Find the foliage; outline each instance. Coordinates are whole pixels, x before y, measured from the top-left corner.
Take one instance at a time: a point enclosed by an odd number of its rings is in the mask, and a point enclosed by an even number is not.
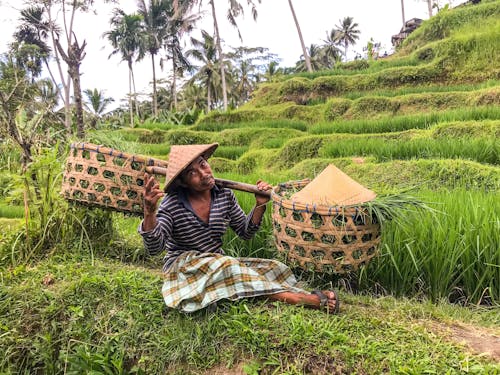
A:
[[[132,374],[155,373],[198,373],[210,370],[221,362],[224,367],[235,368],[244,365],[258,367],[263,374],[280,373],[299,374],[307,372],[334,373],[401,371],[417,373],[430,372],[462,371],[464,364],[480,373],[495,373],[499,366],[482,356],[472,356],[463,346],[454,344],[425,324],[425,319],[432,317],[435,324],[456,324],[469,321],[479,321],[486,325],[498,325],[498,317],[495,312],[478,309],[464,311],[445,305],[420,304],[402,299],[360,297],[341,293],[344,313],[357,319],[348,319],[336,316],[325,319],[323,313],[282,304],[257,301],[242,301],[234,303],[221,303],[214,312],[201,312],[188,315],[166,310],[160,292],[161,278],[158,273],[145,268],[114,263],[66,257],[59,262],[42,262],[33,267],[19,267],[2,271],[0,322],[3,333],[0,337],[0,349],[4,354],[0,360],[0,370],[7,373],[40,372],[63,373],[91,372]]]
[[[406,223],[397,222],[390,224],[390,229],[384,232],[381,249],[381,257],[370,265],[370,270],[362,276],[365,286],[377,284],[398,294],[425,294],[435,301],[446,297],[455,302],[480,304],[497,301],[500,295],[500,290],[495,282],[500,277],[498,265],[500,261],[498,251],[500,224],[495,214],[500,208],[497,197],[493,194],[475,191],[456,190],[451,194],[447,192],[422,193],[426,200],[436,202],[432,205],[438,212],[433,214],[425,213],[409,216]]]

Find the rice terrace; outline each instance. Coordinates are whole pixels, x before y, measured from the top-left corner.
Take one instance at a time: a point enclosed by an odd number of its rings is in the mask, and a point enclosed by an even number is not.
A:
[[[456,7],[444,6],[413,30],[389,56],[374,56],[369,45],[367,58],[346,60],[349,43],[339,37],[313,54],[313,45],[294,68],[281,68],[262,51],[237,48],[221,52],[219,36],[194,28],[191,50],[179,42],[185,23],[196,13],[198,1],[139,1],[138,12],[130,15],[116,11],[105,37],[131,69],[140,53],[157,64],[162,57],[176,74],[152,80],[154,87],[144,100],[132,88],[119,108],[106,113],[107,98],[97,89],[87,90],[78,68],[86,53],[83,38],[56,29],[69,26],[49,17],[61,10],[61,2],[34,1],[20,15],[19,26],[0,62],[0,374],[500,374],[500,0],[467,1]],[[232,230],[225,234],[223,248],[229,256],[277,259],[288,265],[305,290],[338,290],[341,310],[336,314],[261,298],[225,301],[190,314],[166,307],[162,294],[162,255],[147,256],[138,228],[141,221],[143,171],[167,167],[171,145],[220,144],[209,161],[216,178],[254,185],[261,178],[274,186],[260,230],[249,240],[241,240]],[[359,207],[345,205],[338,213],[284,204],[332,165],[375,196]],[[255,203],[254,194],[235,189],[235,195],[246,213]],[[131,48],[124,24],[144,36],[142,49]],[[53,80],[40,77],[57,53],[60,69],[53,65]],[[80,3],[67,2],[66,16],[87,11]],[[164,14],[162,34],[159,24],[149,24],[148,11]],[[164,38],[155,52],[150,35]],[[338,237],[326,233],[332,224],[340,230]],[[102,172],[108,184],[94,181]],[[249,58],[259,52],[261,60]]]

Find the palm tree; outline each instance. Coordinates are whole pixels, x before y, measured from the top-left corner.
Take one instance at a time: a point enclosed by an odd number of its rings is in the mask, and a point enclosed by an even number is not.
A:
[[[221,79],[218,75],[219,69],[218,64],[221,62],[217,60],[217,49],[214,38],[207,33],[206,31],[202,30],[202,41],[191,37],[191,43],[194,48],[186,52],[186,57],[191,57],[202,64],[193,76],[189,81],[191,83],[197,82],[206,89],[206,112],[210,111],[213,107],[214,99],[217,95],[218,88],[217,83]]]
[[[325,44],[323,47],[323,52],[330,68],[335,64],[335,62],[339,60],[342,53],[341,52],[338,47],[341,42],[340,38],[340,34],[339,30],[333,29],[328,33],[327,31],[327,38],[323,41]]]
[[[360,30],[356,28],[359,26],[358,24],[353,22],[353,17],[346,17],[342,20],[339,20],[340,24],[335,26],[339,33],[339,39],[344,47],[344,53],[345,61],[347,61],[347,50],[349,45],[354,45],[359,38]]]
[[[25,63],[35,77],[41,74],[43,64],[50,70],[48,63],[48,58],[51,52],[51,50],[46,41],[48,37],[49,26],[44,19],[44,8],[32,6],[20,11],[20,19],[21,23],[14,34],[14,38],[15,42],[11,45],[12,50],[25,51],[28,45],[31,50],[30,57],[26,56],[30,61],[26,60]],[[17,60],[18,64],[23,62],[22,55],[18,55]]]
[[[274,77],[275,77],[280,74],[283,74],[283,69],[279,67],[279,65],[278,61],[273,60],[268,63],[269,64],[265,67],[264,78],[268,81],[272,81]]]
[[[185,70],[192,70],[192,66],[189,61],[185,56],[180,42],[183,35],[192,31],[196,22],[201,18],[200,14],[189,14],[192,4],[189,0],[176,4],[169,18],[169,22],[167,28],[167,34],[165,46],[167,50],[167,59],[172,59],[172,81],[171,88],[174,108],[177,109],[177,75],[182,76]]]
[[[84,94],[86,97],[86,101],[85,105],[86,109],[92,113],[91,125],[94,129],[98,119],[100,119],[105,112],[107,106],[115,100],[110,97],[105,97],[103,90],[99,90],[95,88],[93,90],[89,89],[84,90]]]
[[[311,65],[310,58],[307,52],[299,24],[294,10],[293,5],[291,0],[288,0],[289,6],[291,10],[297,30],[299,37],[302,49],[306,67],[308,72],[312,72],[313,70]]]
[[[156,76],[155,57],[159,52],[165,41],[167,31],[169,11],[171,3],[167,0],[150,0],[147,7],[145,0],[138,0],[138,13],[142,16],[147,36],[145,48],[151,56],[153,79],[153,113],[156,118],[158,115],[157,93],[156,82]]]
[[[133,126],[133,105],[132,101],[134,98],[136,114],[138,116],[138,107],[136,95],[135,83],[133,67],[134,58],[139,59],[144,55],[143,46],[144,48],[146,33],[145,35],[141,16],[137,14],[128,15],[121,9],[115,8],[110,23],[113,28],[109,31],[104,33],[103,36],[106,37],[114,49],[108,57],[120,53],[122,61],[126,61],[128,65],[129,75],[129,110],[131,126]]]
[[[222,52],[221,41],[218,22],[217,20],[214,0],[207,0],[211,8],[212,16],[214,23],[214,29],[216,46],[220,62],[220,74],[222,87],[223,105],[224,110],[227,110],[228,101],[227,98],[227,89],[225,69],[224,56]],[[228,0],[227,18],[231,25],[237,29],[240,40],[242,40],[240,32],[237,25],[236,18],[244,13],[243,7],[238,0]],[[251,7],[252,16],[255,21],[257,18],[257,9],[254,0],[247,0],[247,4]],[[204,0],[193,0],[194,2],[202,4]],[[259,4],[262,0],[257,0]]]
[[[309,48],[306,48],[308,54],[310,59],[310,67],[314,70],[312,71],[317,71],[326,68],[325,63],[324,53],[322,48],[315,44],[311,44]],[[303,58],[296,64],[296,72],[302,72],[309,71],[307,65],[305,61],[304,56],[300,56]]]

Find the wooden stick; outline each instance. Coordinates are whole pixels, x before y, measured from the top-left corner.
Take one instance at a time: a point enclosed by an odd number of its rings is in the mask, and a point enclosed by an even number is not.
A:
[[[230,180],[215,178],[215,181],[218,186],[235,190],[243,191],[265,196],[270,197],[271,195],[270,191],[263,191],[258,189],[256,185],[249,184]],[[166,168],[153,166],[146,167],[146,172],[148,173],[166,176]]]

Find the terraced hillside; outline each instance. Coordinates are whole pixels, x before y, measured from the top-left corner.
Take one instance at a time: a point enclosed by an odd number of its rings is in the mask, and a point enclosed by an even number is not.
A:
[[[160,125],[95,134],[94,142],[106,143],[116,139],[120,147],[140,153],[166,158],[171,144],[219,142],[220,146],[212,159],[212,165],[219,176],[251,182],[261,176],[274,183],[314,176],[331,162],[363,184],[381,194],[410,189],[421,198],[434,204],[437,214],[425,216],[410,215],[407,225],[386,227],[382,247],[382,255],[357,282],[357,286],[369,288],[375,283],[392,292],[409,295],[422,294],[437,298],[447,298],[478,302],[500,298],[499,208],[500,164],[500,1],[484,1],[478,5],[469,5],[444,11],[427,21],[408,38],[400,51],[390,57],[371,62],[357,61],[342,64],[336,70],[284,77],[261,85],[248,104],[227,113],[211,112],[191,127]],[[442,283],[437,280],[443,275],[448,275]],[[480,271],[480,277],[471,275]]]
[[[160,258],[144,258],[142,243],[136,231],[140,219],[96,210],[80,211],[57,204],[58,192],[41,191],[50,197],[40,243],[47,237],[56,245],[37,259],[32,253],[22,254],[22,234],[0,238],[1,258],[7,266],[0,270],[0,373],[58,373],[293,374],[468,373],[495,374],[499,373],[500,234],[500,0],[484,0],[479,3],[442,11],[421,25],[394,55],[377,61],[357,61],[341,64],[335,70],[282,77],[262,85],[245,106],[225,113],[211,112],[189,127],[148,121],[140,127],[93,131],[87,141],[134,153],[167,159],[171,144],[220,143],[210,162],[218,177],[253,183],[259,177],[274,184],[314,176],[331,162],[361,183],[382,195],[406,192],[426,202],[433,210],[406,210],[404,219],[384,225],[379,255],[358,272],[345,275],[309,273],[293,268],[302,281],[314,288],[338,288],[342,303],[340,316],[326,316],[321,312],[262,301],[223,303],[216,310],[187,315],[165,308],[161,294]],[[232,256],[280,257],[273,243],[271,218],[268,210],[261,230],[253,240],[242,242],[228,233],[223,248]],[[0,224],[5,231],[16,230],[26,209],[0,201]],[[2,185],[13,193],[20,177],[6,171],[0,174]],[[256,202],[251,194],[236,192],[246,212]],[[38,162],[43,166],[57,165],[57,149]],[[58,228],[50,220],[57,209],[67,215]],[[42,173],[52,188],[60,185],[55,173]],[[84,247],[85,238],[97,239],[101,247]],[[26,263],[14,261],[25,255]]]

